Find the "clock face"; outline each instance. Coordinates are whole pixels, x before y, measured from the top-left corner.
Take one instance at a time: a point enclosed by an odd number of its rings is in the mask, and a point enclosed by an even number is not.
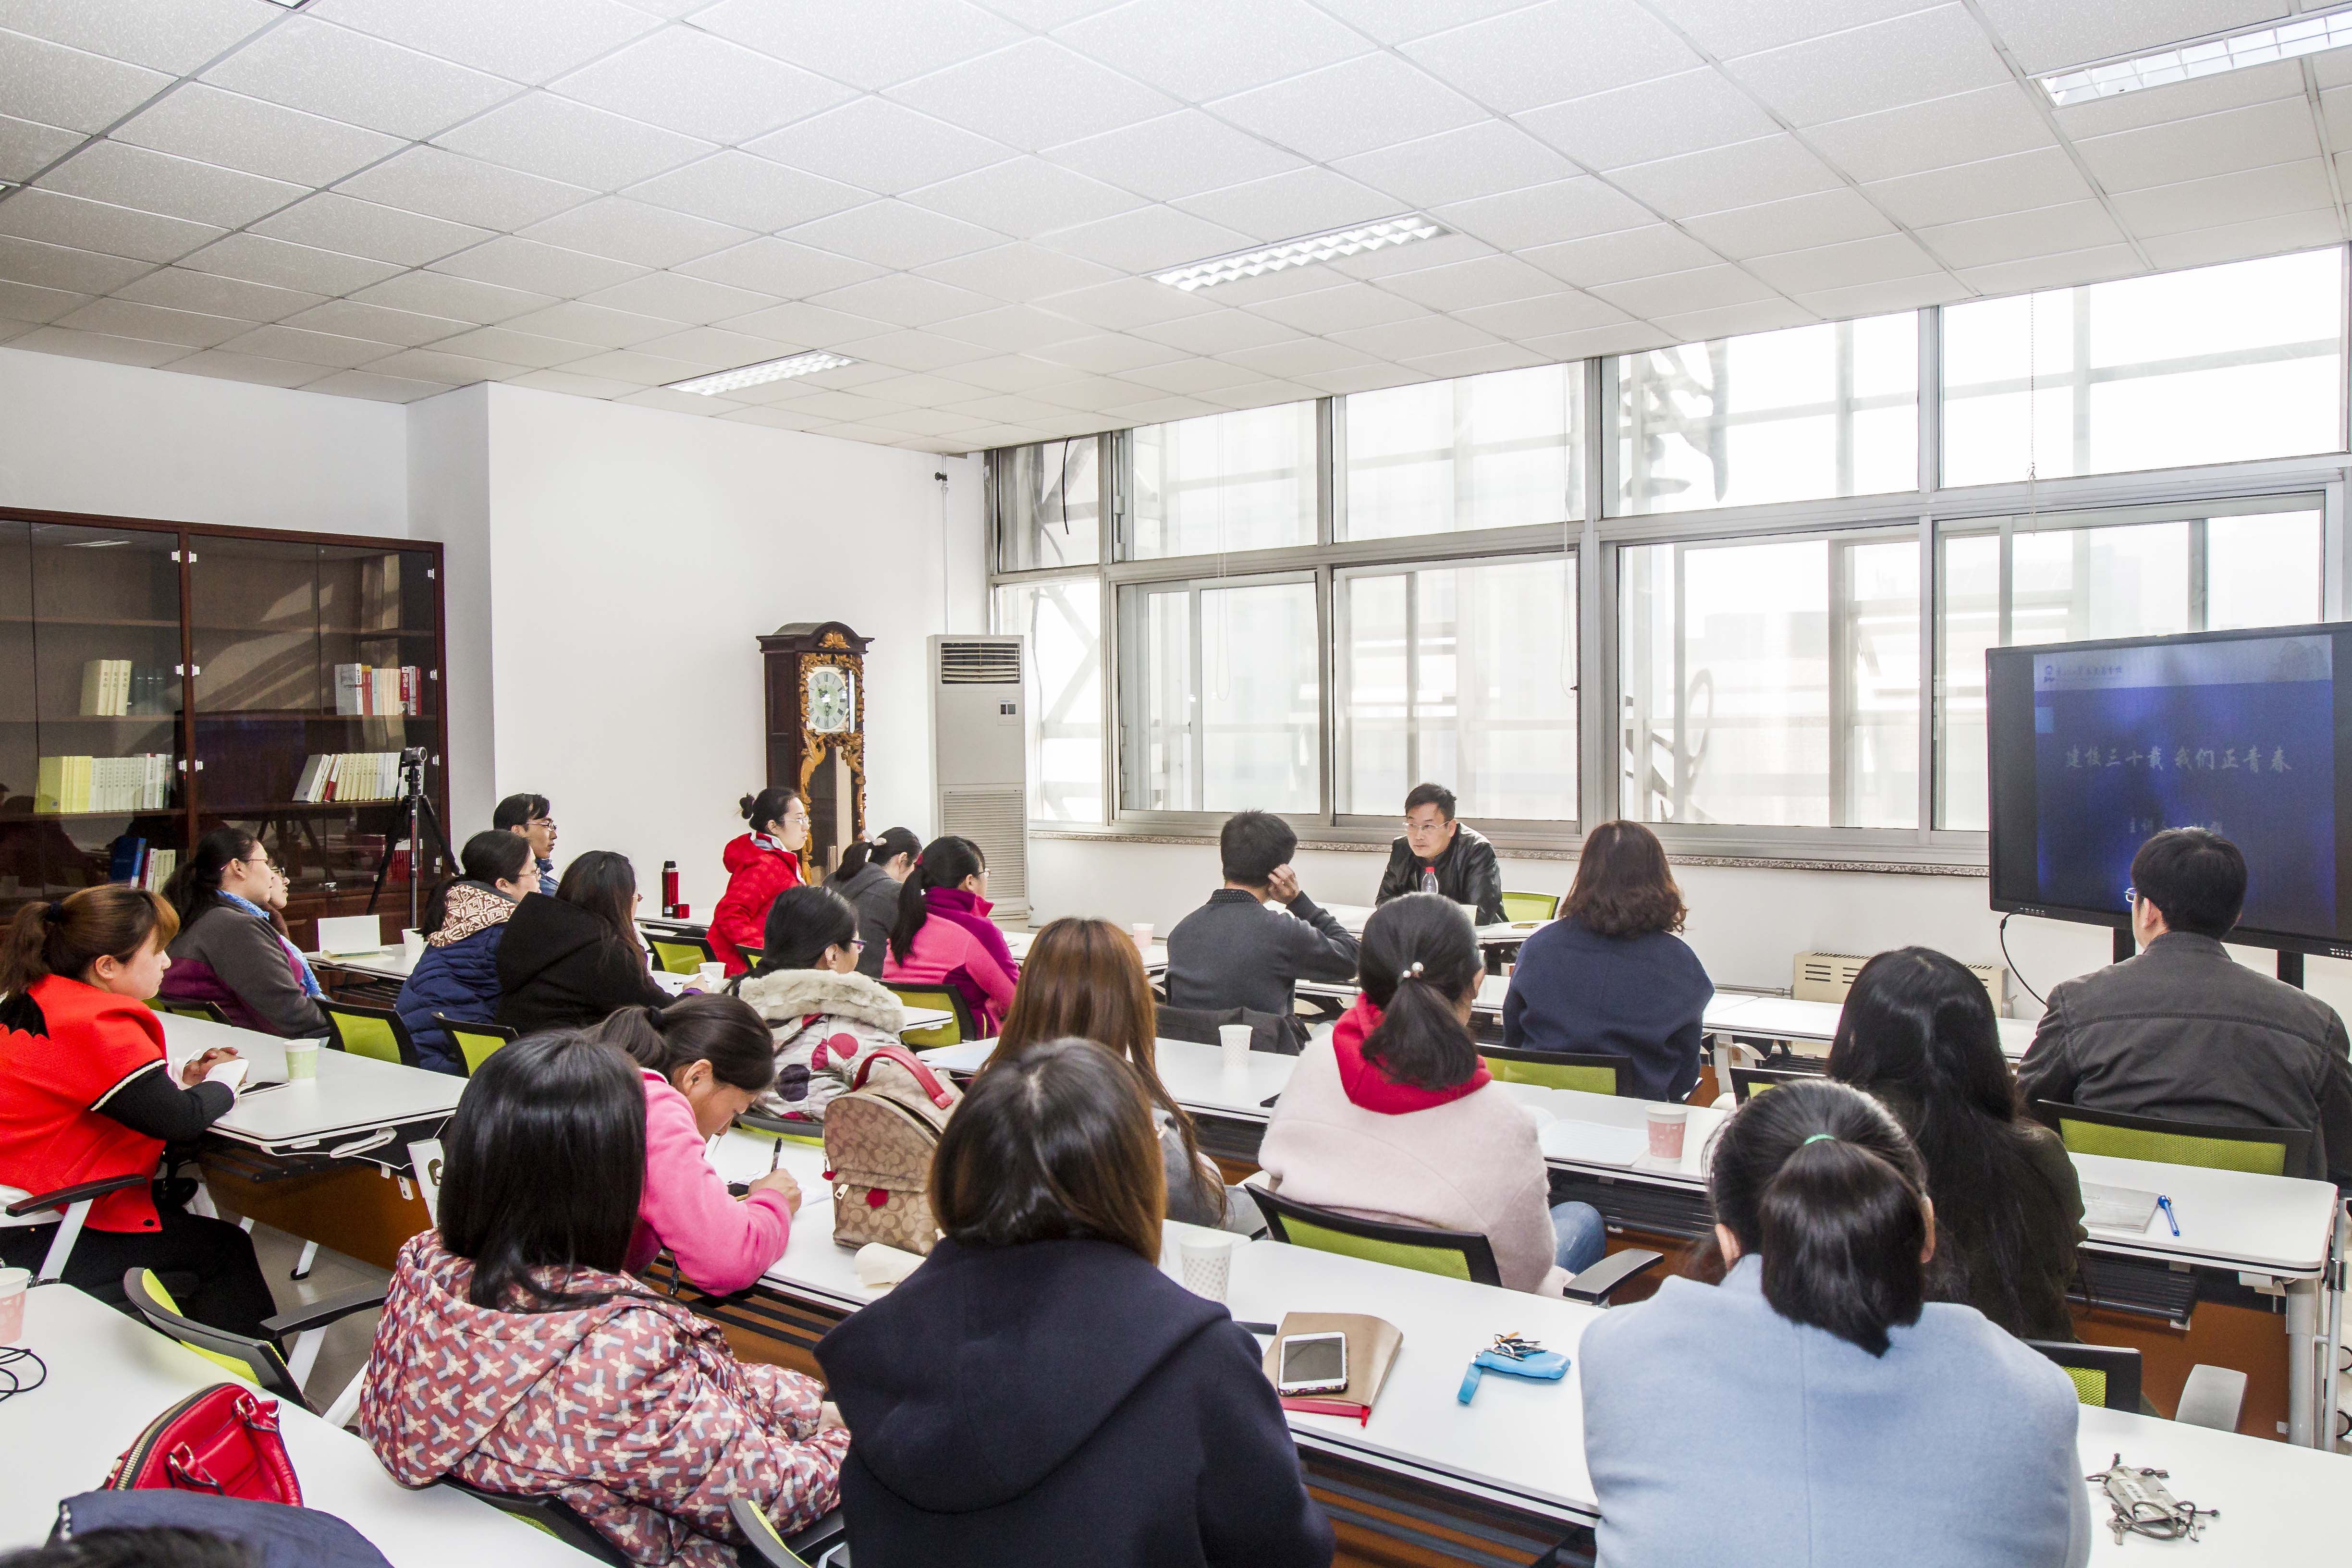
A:
[[[852,679],[848,672],[836,665],[822,665],[810,668],[804,678],[804,709],[806,727],[814,733],[835,733],[848,729],[854,710]]]

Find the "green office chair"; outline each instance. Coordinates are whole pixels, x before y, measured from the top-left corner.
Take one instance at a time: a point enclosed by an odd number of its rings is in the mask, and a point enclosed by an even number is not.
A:
[[[1624,1057],[1525,1051],[1482,1044],[1478,1049],[1493,1078],[1497,1081],[1612,1096],[1619,1093],[1619,1073],[1628,1063]]]
[[[484,1062],[502,1046],[518,1038],[518,1030],[504,1026],[454,1020],[437,1012],[432,1016],[436,1024],[460,1052],[468,1078],[477,1073]]]
[[[1449,1231],[1375,1221],[1284,1198],[1254,1179],[1244,1187],[1257,1205],[1272,1240],[1486,1285],[1502,1285],[1490,1240],[1484,1234]],[[1663,1262],[1662,1253],[1629,1247],[1609,1256],[1570,1279],[1565,1292],[1569,1299],[1601,1305],[1620,1285]]]
[[[2036,1100],[2032,1109],[2036,1118],[2057,1130],[2068,1152],[2279,1176],[2305,1168],[2312,1135],[2307,1130],[2218,1126],[2088,1110],[2059,1102]]]
[[[270,1395],[321,1415],[331,1426],[342,1426],[356,1408],[365,1370],[356,1375],[331,1405],[322,1411],[308,1403],[301,1386],[314,1366],[326,1326],[345,1317],[381,1306],[387,1293],[387,1285],[374,1285],[342,1293],[262,1320],[271,1335],[296,1335],[291,1352],[282,1354],[277,1343],[203,1324],[182,1315],[168,1290],[152,1271],[137,1268],[125,1272],[122,1288],[132,1310],[154,1330]]]
[[[1516,892],[1505,890],[1501,895],[1503,912],[1506,920],[1512,922],[1542,921],[1556,918],[1560,899],[1559,895],[1533,892]]]
[[[619,1568],[631,1568],[633,1561],[560,1498],[551,1495],[504,1494],[478,1487],[445,1474],[436,1484],[450,1488],[534,1528],[594,1561]]]
[[[201,1019],[226,1026],[231,1022],[225,1011],[216,1003],[195,1000],[170,1000],[159,996],[149,1000],[148,1005],[155,1012]]]
[[[730,1517],[750,1545],[738,1551],[738,1561],[746,1568],[832,1568],[836,1562],[847,1568],[845,1518],[838,1507],[788,1538],[782,1535],[766,1514],[749,1500],[738,1497],[730,1501]]]
[[[763,961],[763,949],[748,946],[739,946],[738,952],[749,968],[755,968]]]
[[[2142,1356],[2138,1349],[2091,1344],[2027,1340],[2025,1344],[2062,1368],[2074,1385],[2080,1405],[2137,1413],[2139,1409],[2142,1378]]]
[[[822,1149],[824,1142],[821,1122],[777,1116],[765,1110],[752,1110],[738,1114],[734,1124],[743,1131],[755,1136],[773,1138],[782,1142],[813,1145]]]
[[[72,1251],[98,1199],[116,1192],[146,1186],[153,1180],[154,1171],[149,1170],[72,1185],[36,1194],[13,1186],[0,1185],[0,1234],[54,1223],[58,1226],[34,1277],[38,1283],[60,1279]]]
[[[320,999],[319,1005],[330,1024],[335,1047],[352,1055],[365,1057],[390,1064],[416,1068],[421,1066],[419,1056],[404,1023],[394,1009],[361,1005]]]
[[[956,1045],[980,1036],[968,1005],[960,992],[952,985],[926,986],[884,982],[906,1007],[950,1011],[953,1016],[951,1021],[928,1029],[906,1031],[900,1037],[908,1047],[920,1050]]]
[[[1729,1069],[1736,1104],[1745,1104],[1753,1095],[1786,1082],[1822,1079],[1822,1074],[1795,1070],[1734,1067]]]
[[[646,941],[655,962],[665,973],[694,974],[704,963],[718,962],[717,955],[707,939],[688,934],[646,932]]]

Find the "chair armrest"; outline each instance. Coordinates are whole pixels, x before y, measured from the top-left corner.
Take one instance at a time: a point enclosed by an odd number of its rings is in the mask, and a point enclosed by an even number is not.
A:
[[[784,1541],[787,1549],[803,1562],[814,1563],[818,1557],[846,1537],[845,1514],[842,1509],[837,1507]]]
[[[9,1217],[19,1218],[48,1209],[61,1209],[72,1204],[122,1190],[148,1185],[153,1179],[152,1172],[123,1175],[85,1183],[43,1194],[30,1195],[6,1205],[5,1212]]]
[[[740,1563],[762,1564],[767,1568],[805,1568],[846,1537],[845,1517],[838,1507],[789,1538],[782,1538],[753,1501],[738,1496],[729,1503],[730,1518],[749,1544],[748,1550],[738,1554]]]
[[[381,1306],[388,1294],[388,1286],[373,1285],[348,1291],[262,1320],[262,1327],[272,1335],[283,1335],[325,1326],[357,1312]]]
[[[1626,1248],[1612,1255],[1570,1279],[1563,1293],[1569,1300],[1592,1304],[1604,1304],[1612,1293],[1625,1281],[1653,1268],[1663,1261],[1663,1254],[1648,1249]]]

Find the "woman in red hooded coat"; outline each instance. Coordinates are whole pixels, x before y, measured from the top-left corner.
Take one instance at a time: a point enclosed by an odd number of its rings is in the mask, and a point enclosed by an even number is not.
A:
[[[751,966],[741,949],[761,946],[769,909],[782,891],[803,881],[799,855],[809,837],[809,816],[801,796],[790,790],[773,786],[740,800],[740,809],[751,830],[727,845],[722,859],[730,879],[715,910],[709,934],[712,949],[730,977],[744,973]]]

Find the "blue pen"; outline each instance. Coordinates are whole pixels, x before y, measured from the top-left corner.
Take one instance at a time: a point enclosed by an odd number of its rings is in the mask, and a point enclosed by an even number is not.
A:
[[[2164,1213],[2172,1236],[2176,1237],[2179,1237],[2180,1231],[2171,1200],[2168,1195],[2158,1194],[2158,1205]]]

